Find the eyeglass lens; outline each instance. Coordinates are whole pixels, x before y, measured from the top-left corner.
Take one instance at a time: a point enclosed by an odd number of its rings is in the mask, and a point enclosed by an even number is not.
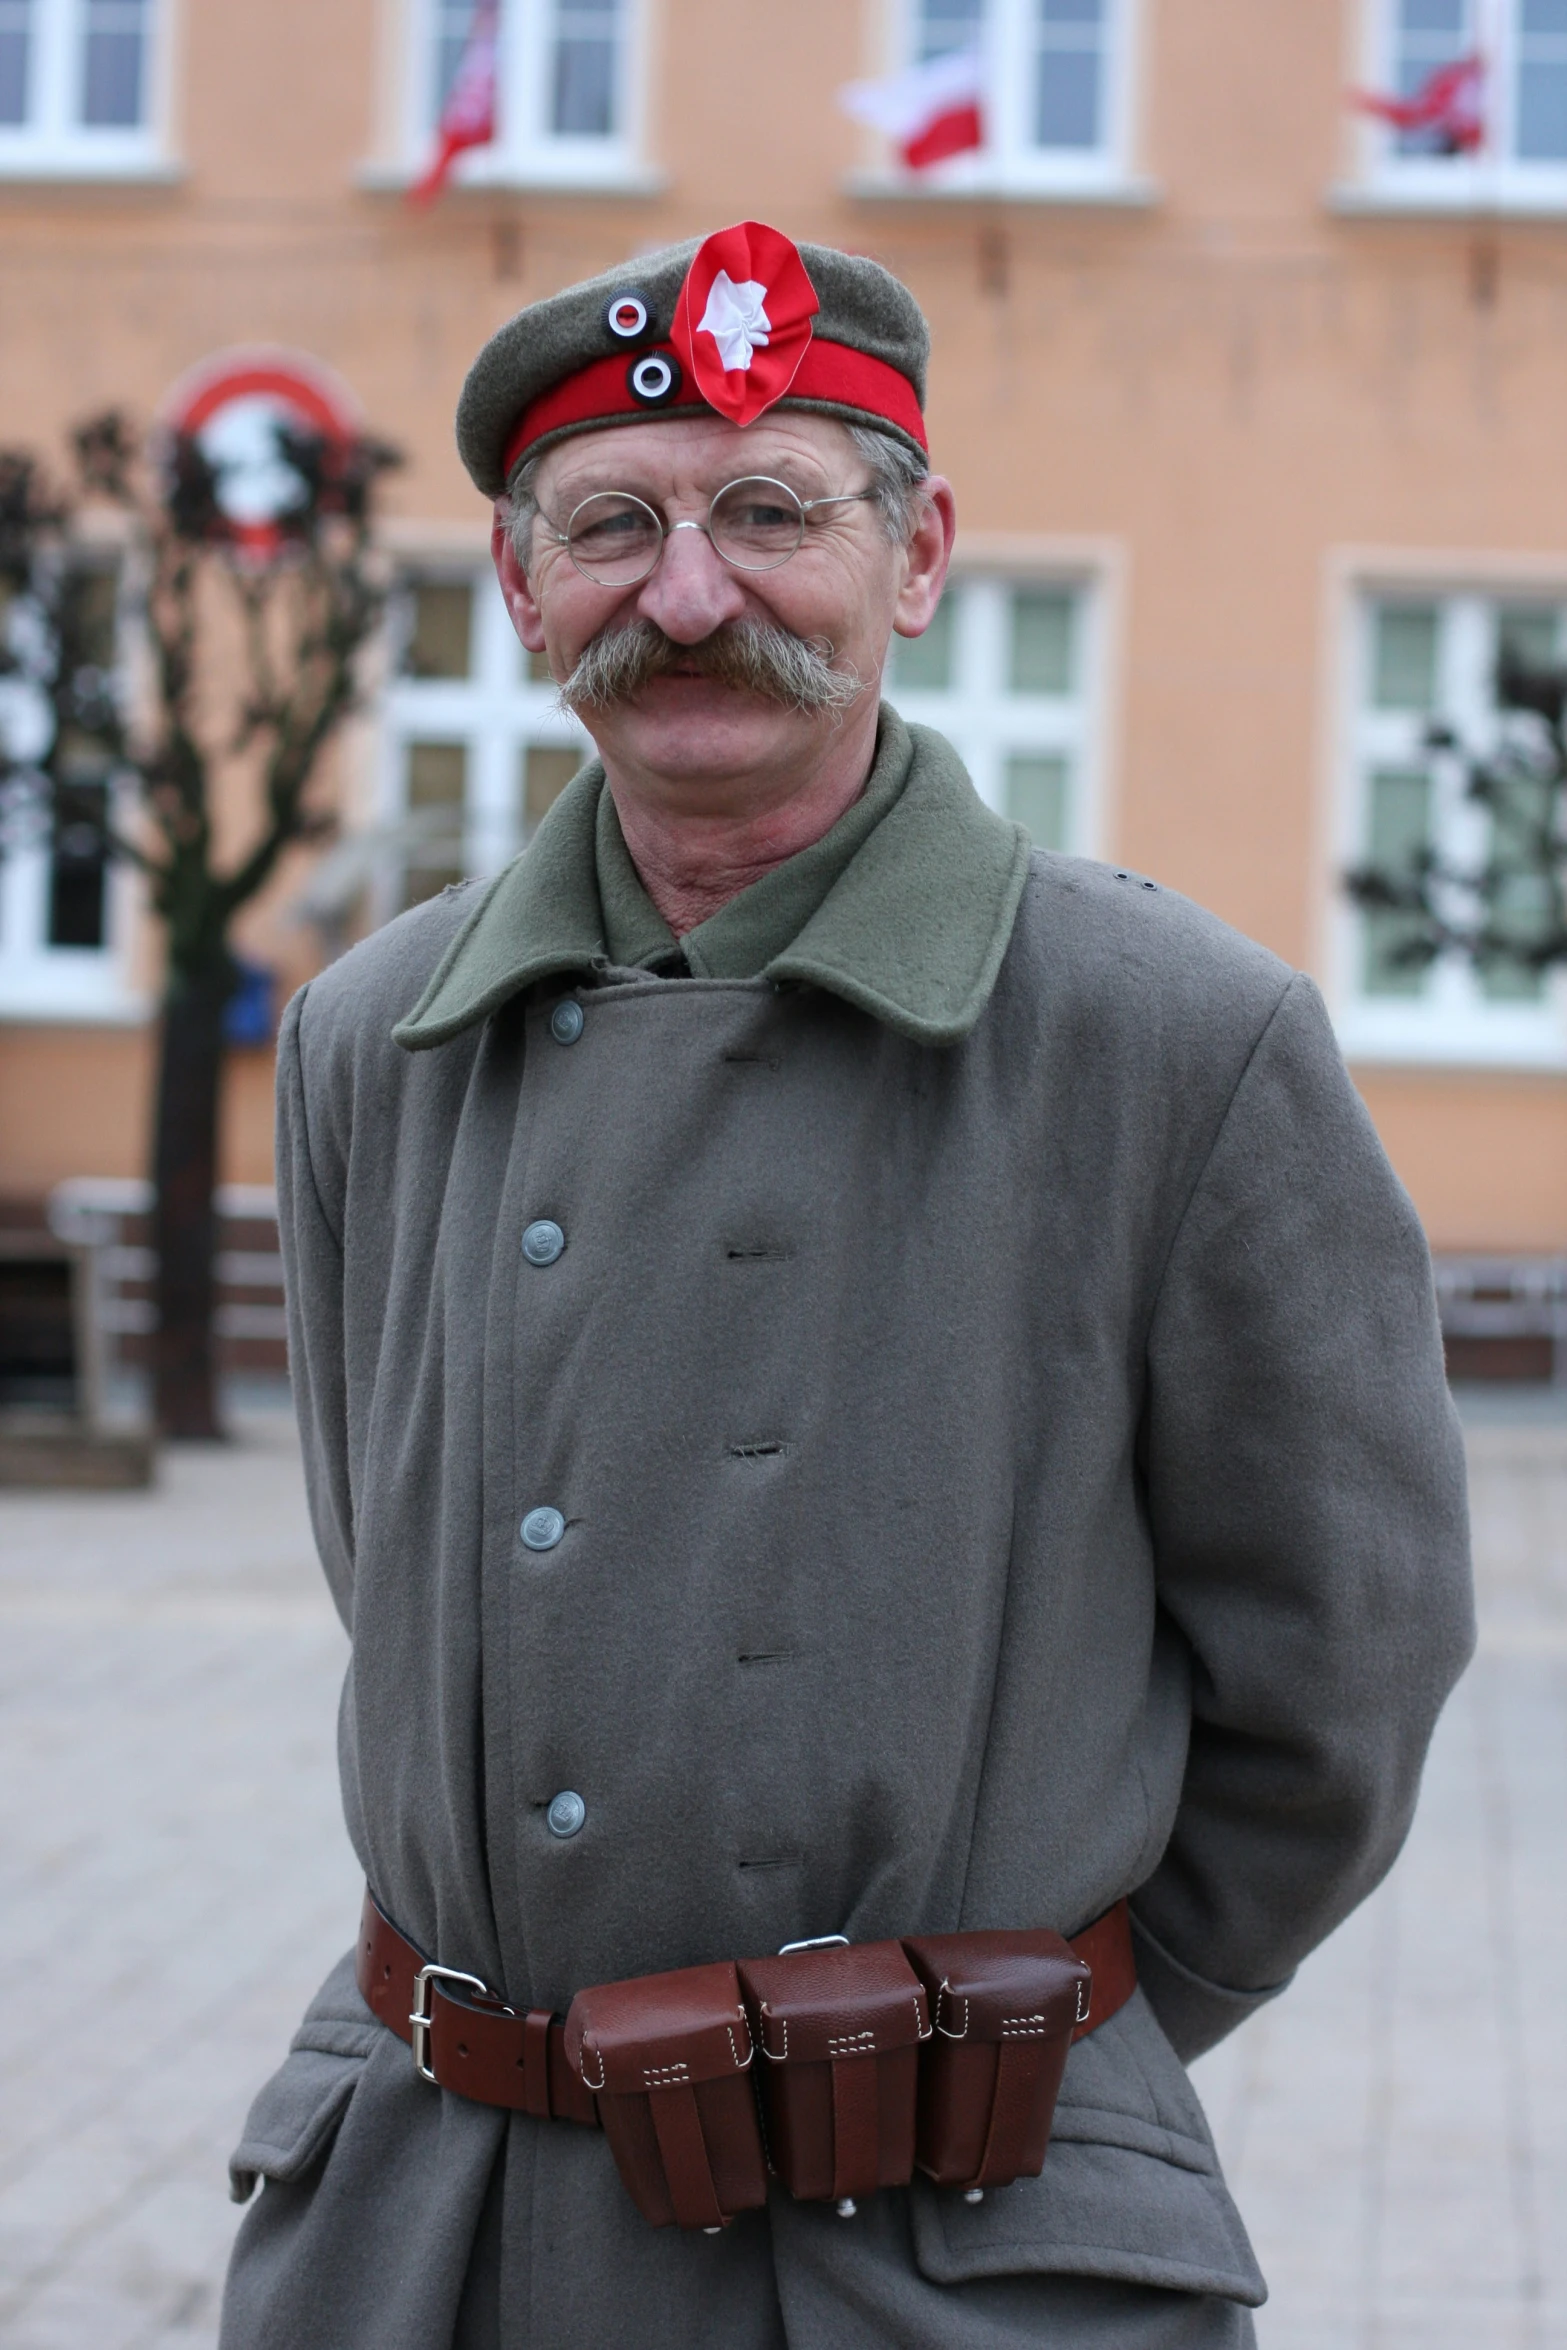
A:
[[[633,585],[650,574],[659,558],[666,529],[656,511],[631,493],[601,492],[583,501],[570,515],[565,535],[569,557],[580,573],[602,585]],[[765,477],[749,477],[728,484],[711,503],[706,528],[716,552],[734,568],[762,571],[787,561],[801,544],[805,522],[804,506],[789,486]]]

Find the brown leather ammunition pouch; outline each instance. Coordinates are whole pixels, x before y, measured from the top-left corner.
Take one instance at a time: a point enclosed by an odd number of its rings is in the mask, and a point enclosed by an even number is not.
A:
[[[566,2059],[597,2100],[599,2118],[623,2181],[640,2211],[653,2225],[716,2230],[738,2212],[766,2204],[767,2176],[751,2082],[752,2046],[734,1965],[725,1961],[581,1990],[572,2002],[565,2023]]]
[[[1041,2173],[1057,2096],[1073,2034],[1088,2021],[1091,1971],[1058,1934],[1040,1930],[977,1932],[904,1939],[903,1946],[929,2002],[934,2033],[921,2061],[916,2162],[937,2184],[976,2192]]]
[[[771,2165],[793,2197],[804,2199],[836,2198],[842,2207],[878,2189],[907,2183],[913,2172],[919,2047],[931,2037],[925,1996],[896,1940],[869,1944],[805,1947],[774,1957],[740,1962],[738,1971],[755,2043],[761,2051],[758,2081]]]

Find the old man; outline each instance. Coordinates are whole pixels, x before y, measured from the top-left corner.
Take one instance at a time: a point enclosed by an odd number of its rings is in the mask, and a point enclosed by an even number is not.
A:
[[[233,2157],[236,2194],[267,2183],[240,2231],[224,2312],[227,2350],[1004,2350],[1234,2350],[1264,2289],[1183,2066],[1276,1993],[1397,1854],[1433,1722],[1471,1643],[1462,1471],[1420,1229],[1349,1084],[1311,981],[1149,879],[1039,851],[978,799],[950,746],[879,699],[889,643],[931,623],[954,542],[953,492],[926,462],[924,319],[881,268],[749,222],[537,302],[496,334],[463,389],[458,446],[494,513],[494,557],[511,618],[598,746],[512,867],[391,922],[296,997],[281,1038],[279,1179],[295,1377],[317,1541],[354,1650],[340,1718],[346,1821],[369,1886],[360,1940],[323,1988]],[[669,2007],[620,2075],[579,2017],[653,2013],[667,1979],[707,1986],[786,1945],[843,1936],[826,1965],[994,1929],[1060,1949],[1083,1989],[1042,2170],[1014,2155],[960,2191],[906,2141],[879,2193],[843,2194],[865,2108],[858,2009],[830,2041],[832,2183],[791,2194],[788,2143],[729,2160]],[[767,2005],[730,2005],[729,2056],[775,2092]],[[944,1983],[912,2000],[906,2080],[930,2065]],[[724,2113],[755,2129],[749,2072]]]

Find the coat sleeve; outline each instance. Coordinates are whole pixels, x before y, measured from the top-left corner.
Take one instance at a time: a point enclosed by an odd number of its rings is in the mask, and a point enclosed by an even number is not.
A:
[[[1430,1267],[1422,1231],[1348,1079],[1316,988],[1301,977],[1289,984],[1249,1060],[1186,1209],[1165,1269],[1150,1331],[1144,1460],[1160,1605],[1190,1649],[1193,1725],[1174,1831],[1159,1866],[1134,1898],[1141,1978],[1175,2046],[1189,2059],[1238,2024],[1383,1877],[1406,1836],[1435,1719],[1474,1646],[1462,1440],[1446,1385]]]
[[[343,1252],[339,1225],[324,1202],[312,1151],[303,1060],[303,1027],[308,987],[294,997],[285,1011],[278,1042],[276,1155],[280,1242],[284,1271],[290,1369],[301,1436],[308,1500],[320,1558],[339,1614],[351,1633],[354,1562],[353,1507],[348,1469]]]

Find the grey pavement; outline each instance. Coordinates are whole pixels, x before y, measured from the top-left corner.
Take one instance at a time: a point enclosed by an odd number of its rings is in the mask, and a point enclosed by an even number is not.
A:
[[[228,1450],[174,1449],[148,1495],[0,1496],[0,1913],[5,1917],[4,2056],[0,2064],[0,2344],[19,2350],[211,2350],[226,2250],[238,2216],[226,2198],[225,2159],[252,2091],[277,2061],[307,1996],[351,1936],[360,1890],[337,1810],[333,1721],[346,1644],[318,1583],[286,1412],[246,1412]],[[1274,2293],[1257,2329],[1265,2350],[1557,2350],[1567,2332],[1567,1399],[1484,1400],[1468,1409],[1484,1627],[1482,1652],[1442,1722],[1412,1840],[1387,1885],[1307,1964],[1293,1990],[1195,2070]]]

